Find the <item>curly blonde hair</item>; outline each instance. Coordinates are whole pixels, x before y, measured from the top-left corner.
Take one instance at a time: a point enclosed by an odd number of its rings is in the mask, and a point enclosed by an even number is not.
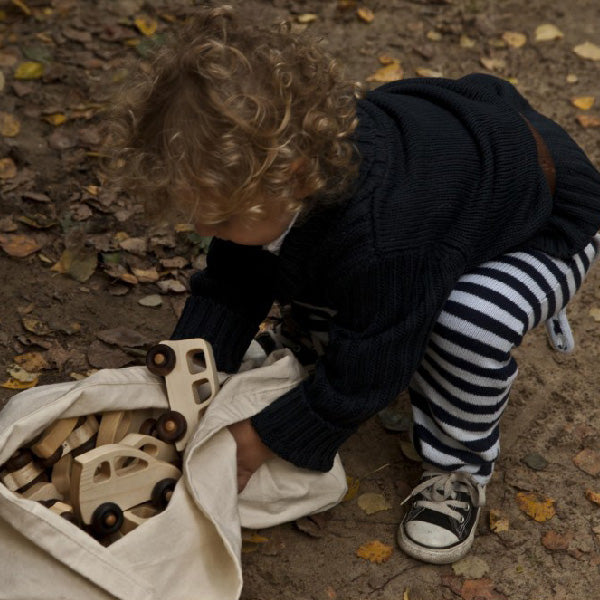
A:
[[[273,199],[286,203],[289,212],[297,212],[316,198],[321,202],[334,201],[357,175],[357,155],[351,136],[356,126],[356,100],[359,95],[359,84],[345,79],[338,64],[314,40],[291,32],[288,24],[267,28],[242,23],[228,6],[200,12],[155,53],[149,70],[122,92],[113,112],[108,154],[117,180],[126,191],[143,197],[150,212],[164,217],[174,210],[199,224],[214,225],[240,214],[260,220],[265,204]]]

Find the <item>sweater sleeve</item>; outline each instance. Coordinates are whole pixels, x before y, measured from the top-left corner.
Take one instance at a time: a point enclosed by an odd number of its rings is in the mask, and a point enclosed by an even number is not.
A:
[[[436,272],[444,267],[431,255],[420,256],[416,252],[413,256],[374,261],[367,267],[337,283],[339,311],[330,326],[330,340],[326,354],[317,364],[313,375],[252,418],[252,422],[264,443],[280,456],[301,467],[322,471],[330,469],[339,446],[365,421],[392,401],[408,384],[424,353],[428,336],[446,295],[436,282]]]
[[[209,248],[206,268],[194,274],[191,279],[191,296],[187,299],[184,309],[172,335],[172,339],[203,338],[212,343],[217,369],[227,372],[234,372],[238,369],[245,352],[272,304],[277,270],[277,257],[259,247],[238,245],[215,238]]]

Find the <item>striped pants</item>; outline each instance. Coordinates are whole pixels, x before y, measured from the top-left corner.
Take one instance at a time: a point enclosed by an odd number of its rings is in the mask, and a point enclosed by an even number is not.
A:
[[[510,389],[518,373],[517,363],[511,354],[512,349],[519,346],[525,333],[546,320],[555,334],[560,333],[562,311],[580,286],[592,263],[600,252],[600,236],[596,236],[588,246],[566,263],[540,252],[514,252],[483,264],[461,277],[445,304],[432,332],[423,361],[411,380],[409,390],[413,411],[413,440],[415,447],[426,463],[445,471],[462,471],[470,473],[480,483],[488,483],[499,451],[499,420],[508,402]],[[569,350],[568,325],[564,319],[561,324],[567,325],[565,344]]]

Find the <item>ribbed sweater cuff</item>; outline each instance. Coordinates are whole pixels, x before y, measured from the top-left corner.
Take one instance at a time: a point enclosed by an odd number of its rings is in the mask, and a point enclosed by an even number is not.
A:
[[[240,365],[242,358],[258,328],[259,323],[216,302],[209,298],[197,296],[191,296],[187,299],[184,309],[170,339],[179,339],[202,338],[210,342],[213,347],[214,357],[218,370],[230,373],[236,372]]]
[[[251,419],[253,425],[263,442],[276,454],[299,467],[324,472],[329,471],[332,467],[335,456],[340,446],[354,432],[356,428],[342,428],[325,421],[313,411],[306,398],[306,382],[289,391]]]

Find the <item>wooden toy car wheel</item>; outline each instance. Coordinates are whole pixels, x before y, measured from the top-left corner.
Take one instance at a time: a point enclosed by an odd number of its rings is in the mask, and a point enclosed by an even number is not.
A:
[[[152,490],[151,501],[154,506],[160,510],[164,510],[168,504],[176,484],[176,480],[172,478],[168,478],[157,482]]]
[[[94,512],[91,518],[91,526],[93,531],[97,536],[102,537],[109,535],[118,531],[123,523],[123,514],[119,506],[112,502],[106,502],[99,505]]]
[[[187,423],[185,417],[180,413],[176,411],[168,411],[160,416],[157,420],[156,425],[156,437],[162,441],[168,443],[173,443],[183,438],[187,430]]]
[[[153,418],[148,418],[140,425],[138,433],[142,435],[148,435],[156,437],[156,426],[157,420]]]
[[[174,350],[165,344],[158,344],[149,349],[146,358],[146,365],[150,372],[159,376],[166,376],[175,368],[176,358]]]

